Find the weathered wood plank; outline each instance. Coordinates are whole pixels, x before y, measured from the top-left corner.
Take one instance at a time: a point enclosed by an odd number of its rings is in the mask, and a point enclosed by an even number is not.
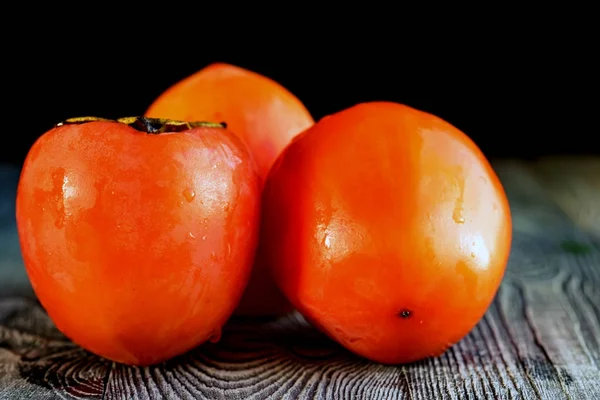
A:
[[[515,241],[508,272],[503,291],[509,288],[515,292],[507,298],[506,314],[509,318],[509,325],[518,351],[536,354],[535,359],[546,363],[545,370],[557,378],[536,389],[543,395],[542,389],[551,389],[556,396],[561,390],[577,399],[590,393],[589,377],[598,377],[598,343],[596,337],[600,337],[598,305],[600,305],[600,293],[598,269],[600,265],[599,244],[594,238],[579,230],[570,218],[548,196],[546,190],[528,164],[517,162],[506,162],[495,167],[505,184],[513,210]],[[579,290],[586,281],[588,290]],[[540,386],[539,380],[531,380],[535,386]],[[522,309],[522,313],[517,312],[518,307]]]
[[[465,338],[440,357],[405,366],[384,366],[371,363],[352,355],[310,327],[300,316],[295,314],[275,320],[232,320],[227,326],[219,343],[205,345],[177,359],[149,368],[133,368],[105,361],[82,350],[63,337],[54,327],[33,297],[19,295],[1,296],[6,283],[0,280],[0,399],[101,398],[111,399],[182,398],[232,399],[299,398],[335,399],[477,399],[482,398],[521,399],[592,399],[600,397],[600,237],[577,211],[584,206],[600,214],[600,198],[593,190],[580,188],[581,178],[572,179],[548,166],[511,161],[494,164],[509,194],[514,224],[514,240],[507,274],[496,299],[478,326]],[[9,262],[0,251],[0,268],[22,269],[19,258],[12,257]],[[568,202],[560,197],[559,178],[566,186],[576,186]],[[4,223],[4,238],[15,239],[14,225]],[[20,280],[22,294],[28,290]]]
[[[579,227],[600,239],[600,236],[600,190],[600,158],[590,157],[555,157],[551,158],[545,158],[531,164],[532,169],[549,194],[563,210]]]

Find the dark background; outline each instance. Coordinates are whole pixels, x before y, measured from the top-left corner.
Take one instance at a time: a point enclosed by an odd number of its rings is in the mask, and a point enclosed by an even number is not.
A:
[[[17,42],[5,40],[4,89],[4,139],[0,147],[0,161],[20,165],[33,142],[54,124],[69,117],[91,115],[112,118],[142,114],[154,99],[170,85],[214,61],[229,62],[261,73],[281,83],[302,100],[316,119],[362,101],[381,100],[397,101],[438,115],[458,127],[471,137],[489,158],[504,157],[532,158],[556,154],[600,154],[600,145],[594,144],[598,126],[595,121],[597,80],[592,43],[576,42],[573,35],[563,36],[566,29],[540,32],[532,28],[527,32],[482,37],[474,30],[459,38],[436,34],[426,43],[413,43],[393,37],[341,34],[330,36],[299,36],[294,40],[280,37],[276,30],[261,38],[247,37],[246,32],[229,34],[235,39],[219,41],[202,30],[194,41],[182,41],[181,36],[161,37],[162,33],[148,36],[148,30],[132,34],[106,36],[90,34],[94,29],[82,30],[87,21],[79,21],[78,29],[66,30],[48,29],[28,39],[24,37]],[[110,32],[110,26],[102,26],[102,32]]]

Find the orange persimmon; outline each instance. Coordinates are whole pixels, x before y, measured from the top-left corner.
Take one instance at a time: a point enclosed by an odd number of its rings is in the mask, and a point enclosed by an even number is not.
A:
[[[43,134],[30,149],[22,169],[16,200],[16,220],[25,267],[35,293],[58,329],[82,347],[101,356],[126,364],[145,365],[157,363],[182,353],[208,340],[218,340],[223,325],[233,312],[248,282],[258,240],[261,182],[249,149],[239,138],[218,124],[203,123],[192,124],[139,117],[114,121],[91,118],[69,120]]]
[[[278,154],[295,135],[312,125],[314,121],[307,109],[297,97],[277,82],[258,73],[236,66],[224,63],[213,63],[169,87],[155,99],[146,112],[146,116],[191,121],[224,121],[228,128],[246,142],[255,158],[260,175],[264,178]],[[291,310],[291,306],[279,292],[268,273],[261,265],[257,264],[254,268],[250,282],[236,312],[238,314],[279,314]]]
[[[324,118],[295,138],[274,163],[263,190],[262,224],[259,254],[272,272],[278,286],[295,307],[313,324],[352,352],[378,362],[388,364],[405,363],[440,354],[467,334],[481,319],[495,296],[505,272],[511,244],[511,215],[503,187],[486,158],[474,143],[460,130],[434,115],[392,102],[372,102],[357,105]]]

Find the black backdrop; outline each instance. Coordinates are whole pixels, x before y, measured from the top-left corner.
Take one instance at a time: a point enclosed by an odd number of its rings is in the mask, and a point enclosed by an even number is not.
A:
[[[537,157],[552,154],[600,153],[600,145],[595,144],[594,102],[597,80],[591,60],[590,49],[557,42],[552,38],[522,37],[481,41],[475,33],[469,41],[440,39],[427,45],[409,47],[400,42],[382,43],[371,42],[362,46],[344,37],[311,39],[305,38],[293,43],[274,34],[261,41],[255,38],[242,42],[240,34],[235,45],[206,41],[193,47],[174,38],[169,47],[145,44],[154,41],[143,35],[81,38],[81,29],[59,33],[48,29],[37,36],[18,43],[5,39],[4,88],[4,139],[0,147],[0,161],[20,165],[34,140],[55,123],[72,116],[92,115],[112,118],[141,114],[157,95],[170,85],[212,62],[221,61],[232,63],[261,73],[279,81],[303,101],[316,119],[362,101],[379,100],[397,101],[438,115],[461,129],[475,141],[488,157]]]

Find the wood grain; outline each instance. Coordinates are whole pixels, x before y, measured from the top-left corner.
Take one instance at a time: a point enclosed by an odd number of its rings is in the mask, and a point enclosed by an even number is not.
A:
[[[576,224],[584,230],[600,239],[600,207],[598,203],[600,199],[600,159],[591,157],[560,157],[542,159],[533,165],[532,170],[541,181],[551,197],[555,200],[565,213],[569,215]]]
[[[0,281],[0,399],[106,398],[117,399],[179,398],[188,399],[461,399],[600,399],[600,237],[596,217],[600,215],[599,174],[590,173],[600,162],[593,160],[544,160],[534,163],[507,161],[493,164],[508,192],[514,223],[513,247],[506,276],[496,299],[483,319],[471,333],[442,356],[406,366],[382,366],[355,357],[312,329],[299,315],[293,314],[276,320],[234,319],[227,325],[220,343],[205,345],[177,359],[149,368],[133,368],[105,361],[78,348],[59,333],[23,284],[24,295],[3,296],[5,283]],[[2,235],[17,235],[7,223]],[[0,269],[8,264],[0,253]]]

